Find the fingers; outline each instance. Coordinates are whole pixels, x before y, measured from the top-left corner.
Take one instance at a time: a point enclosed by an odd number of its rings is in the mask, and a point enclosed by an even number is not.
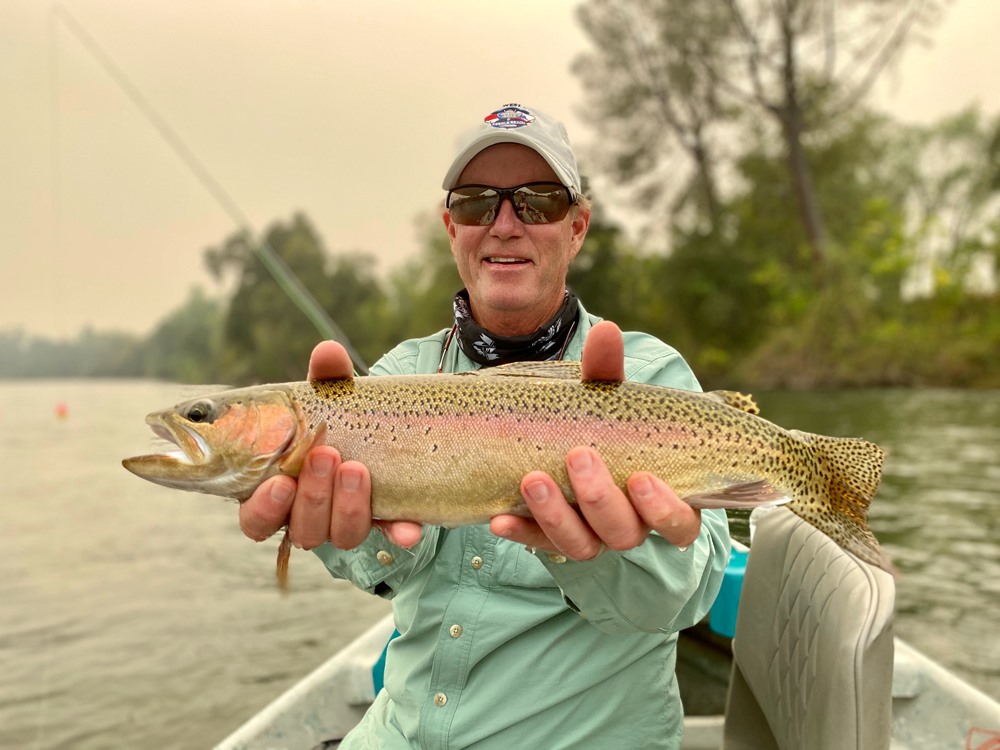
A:
[[[490,530],[499,536],[539,549],[559,552],[574,560],[591,560],[607,548],[624,551],[641,545],[653,529],[669,543],[685,548],[696,540],[700,532],[700,513],[689,506],[662,480],[646,472],[637,472],[630,477],[626,485],[627,495],[617,486],[599,455],[591,448],[581,447],[571,450],[567,457],[567,468],[577,507],[567,502],[563,492],[550,476],[542,472],[531,472],[522,479],[521,490],[533,518],[525,518],[509,515],[498,516],[491,520]]]
[[[511,515],[499,515],[490,520],[490,531],[495,535],[526,546],[532,549],[538,549],[555,553],[560,551],[534,519]]]
[[[338,451],[326,446],[319,446],[311,450],[298,480],[284,476],[275,477],[265,482],[240,508],[240,525],[245,535],[257,541],[264,541],[287,523],[292,544],[303,549],[312,549],[327,541],[341,549],[353,549],[366,540],[373,526],[377,524],[389,540],[407,549],[421,540],[422,526],[416,523],[400,521],[373,521],[371,515],[371,478],[366,466],[356,461],[342,462]]]
[[[624,381],[624,346],[621,331],[615,324],[609,321],[601,321],[594,325],[589,332],[585,341],[581,358],[582,380],[617,381]]]
[[[696,540],[700,533],[700,511],[696,510],[679,498],[675,492],[663,481],[651,474],[644,472],[637,472],[630,477],[627,483],[627,489],[635,510],[647,525],[671,543],[680,547],[687,547]]]
[[[334,341],[321,341],[313,350],[310,357],[308,380],[322,380],[343,379],[353,377],[353,364],[348,354],[342,345]]]
[[[334,481],[341,458],[339,452],[329,446],[319,446],[310,450],[298,480],[298,484],[289,519],[289,529],[292,542],[298,547],[305,549],[312,549],[326,541],[330,533],[333,502]]]
[[[582,447],[571,450],[566,459],[570,482],[576,501],[576,508],[568,503],[563,493],[550,476],[542,472],[531,472],[522,479],[521,490],[534,521],[509,517],[496,518],[491,526],[495,533],[538,548],[558,551],[575,560],[593,559],[606,548],[625,550],[642,544],[650,530],[633,507],[629,499],[616,485],[599,455],[593,449]]]
[[[391,541],[398,546],[405,548],[410,548],[420,541],[423,531],[422,525],[414,522],[402,521],[376,521],[375,523],[380,527],[384,535]]]
[[[258,542],[267,539],[286,524],[295,494],[296,484],[294,478],[279,476],[265,481],[253,494],[250,498],[241,504],[239,510],[240,527],[246,536]]]
[[[562,492],[549,475],[542,472],[531,472],[523,478],[521,485],[522,495],[542,536],[538,536],[531,526],[522,526],[522,530],[535,539],[526,543],[540,548],[559,552],[574,560],[586,560],[597,556],[602,551],[601,540],[574,508],[568,504]]]
[[[579,509],[592,529],[608,547],[618,550],[630,549],[641,544],[649,533],[649,528],[633,507],[629,499],[616,484],[600,456],[593,449],[581,447],[571,450],[567,457],[567,469]]]
[[[371,516],[371,482],[369,472],[364,465],[355,461],[349,461],[342,464],[336,473],[333,485],[332,509],[328,516],[328,530],[329,540],[337,547],[343,549],[352,549],[362,543],[370,533],[372,525]]]

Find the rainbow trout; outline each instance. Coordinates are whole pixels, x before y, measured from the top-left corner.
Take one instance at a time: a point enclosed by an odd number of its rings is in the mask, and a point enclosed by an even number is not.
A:
[[[519,491],[520,479],[531,470],[547,471],[572,497],[564,461],[570,448],[588,444],[601,454],[619,487],[634,471],[649,471],[665,481],[695,508],[750,508],[791,498],[787,507],[866,562],[892,569],[866,522],[868,506],[880,483],[884,452],[876,445],[861,439],[826,437],[782,428],[762,418],[750,397],[727,391],[700,393],[628,382],[581,381],[579,362],[516,363],[469,373],[375,377],[265,385],[216,393],[150,414],[146,420],[155,432],[176,445],[174,452],[124,459],[124,467],[138,476],[165,486],[244,500],[267,478],[280,473],[297,477],[308,449],[323,442],[337,448],[345,460],[359,460],[371,470],[373,517],[447,526],[482,523],[499,514],[528,514]]]

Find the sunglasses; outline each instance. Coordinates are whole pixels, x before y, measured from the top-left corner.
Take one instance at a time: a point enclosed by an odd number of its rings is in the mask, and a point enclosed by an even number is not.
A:
[[[542,224],[560,221],[566,216],[571,206],[576,202],[576,198],[569,188],[559,183],[545,182],[533,182],[509,188],[500,188],[483,185],[461,185],[449,191],[446,202],[452,221],[459,225],[488,226],[495,221],[503,201],[509,200],[518,219],[525,224]]]

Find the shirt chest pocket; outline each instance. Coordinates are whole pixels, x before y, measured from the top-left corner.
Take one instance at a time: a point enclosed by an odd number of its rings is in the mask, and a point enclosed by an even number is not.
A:
[[[554,580],[540,560],[533,554],[527,551],[523,545],[501,540],[496,549],[495,566],[495,581],[497,585],[536,589],[549,588],[556,589],[557,585]]]

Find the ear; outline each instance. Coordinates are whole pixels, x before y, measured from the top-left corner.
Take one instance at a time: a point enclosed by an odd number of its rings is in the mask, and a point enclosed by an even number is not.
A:
[[[442,214],[442,219],[451,242],[453,243],[455,239],[455,226],[450,217],[450,213],[447,209],[443,209]]]
[[[572,209],[570,227],[571,232],[570,239],[570,259],[575,258],[581,248],[589,227],[590,215],[590,210],[583,210],[575,208]]]

